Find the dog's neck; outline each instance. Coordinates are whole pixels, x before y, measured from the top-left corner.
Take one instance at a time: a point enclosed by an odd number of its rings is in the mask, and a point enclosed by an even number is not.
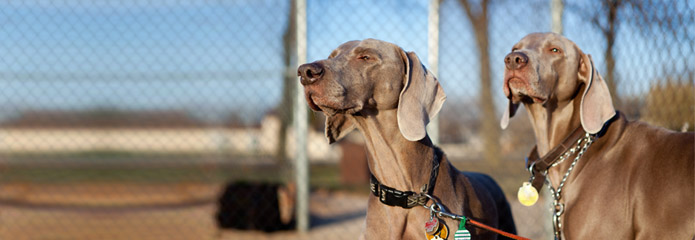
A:
[[[580,118],[580,99],[574,99],[558,103],[554,98],[543,104],[538,103],[524,104],[527,110],[535,135],[537,149],[539,156],[544,156],[553,148],[558,145],[578,127],[581,125]]]
[[[581,125],[580,116],[580,100],[575,99],[562,103],[558,103],[554,98],[544,104],[537,103],[529,104],[524,104],[528,112],[536,138],[536,148],[539,156],[544,156],[552,149],[557,146],[578,127]],[[558,166],[548,169],[548,175],[551,185],[556,189],[558,185],[562,176],[571,163],[571,161],[565,161]]]
[[[396,109],[390,110],[363,110],[362,115],[354,116],[358,130],[363,134],[370,158],[369,157],[368,163],[370,170],[381,183],[399,190],[419,192],[421,187],[429,181],[430,172],[433,164],[434,146],[428,136],[416,142],[407,140],[401,133],[398,127]]]

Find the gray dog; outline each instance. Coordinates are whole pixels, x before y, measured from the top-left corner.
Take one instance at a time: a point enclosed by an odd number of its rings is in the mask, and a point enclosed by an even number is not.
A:
[[[326,117],[326,136],[331,144],[356,127],[363,134],[369,154],[368,166],[372,174],[372,191],[375,195],[369,198],[364,239],[424,239],[426,230],[433,218],[449,228],[443,227],[427,236],[453,239],[455,229],[459,227],[459,222],[450,218],[431,216],[429,210],[420,206],[435,200],[442,204],[442,211],[464,216],[511,233],[516,232],[508,202],[498,185],[488,176],[477,173],[461,173],[450,164],[444,154],[434,146],[425,131],[425,126],[439,111],[446,97],[436,78],[426,70],[414,53],[404,51],[394,44],[372,39],[361,41],[351,41],[343,44],[333,51],[327,59],[300,66],[298,71],[308,104],[314,111],[322,111]],[[494,239],[498,236],[489,230],[467,226],[474,239]],[[428,193],[433,198],[427,198],[424,193]]]
[[[537,146],[529,158],[535,176],[534,185],[539,188],[547,174],[555,194],[555,226],[557,236],[569,239],[692,239],[695,233],[695,137],[693,133],[678,133],[637,121],[627,121],[625,117],[614,109],[608,88],[588,54],[583,53],[573,42],[560,35],[552,33],[535,33],[522,38],[505,58],[506,63],[504,90],[510,104],[501,122],[504,129],[520,103],[524,104],[529,114],[535,134]],[[565,153],[569,154],[564,161],[557,159]]]

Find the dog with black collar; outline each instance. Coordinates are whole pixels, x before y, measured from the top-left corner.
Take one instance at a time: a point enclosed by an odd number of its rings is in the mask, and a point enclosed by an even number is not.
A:
[[[372,175],[372,191],[374,195],[369,200],[363,238],[368,239],[453,239],[460,222],[445,215],[432,214],[435,210],[467,218],[512,233],[516,231],[510,208],[503,192],[493,179],[484,174],[459,171],[448,161],[446,155],[433,144],[425,130],[426,125],[439,112],[446,97],[438,81],[420,62],[414,52],[406,52],[394,44],[372,39],[346,42],[333,51],[328,58],[300,66],[298,71],[308,105],[315,111],[322,111],[326,117],[325,132],[329,142],[333,143],[355,128],[359,129],[364,137],[369,155],[368,165]],[[496,239],[498,235],[491,231],[476,227],[468,226],[468,230],[474,239]],[[426,226],[431,232],[426,234]],[[421,207],[428,204],[429,209]]]

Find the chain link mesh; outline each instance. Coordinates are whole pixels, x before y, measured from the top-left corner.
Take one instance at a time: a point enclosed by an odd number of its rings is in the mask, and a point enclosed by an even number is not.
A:
[[[292,100],[297,90],[292,1],[279,0],[189,1],[130,1],[33,0],[0,2],[0,217],[0,239],[354,239],[363,231],[368,193],[367,156],[358,134],[331,146],[323,138],[323,114],[309,113],[308,156],[310,163],[310,230],[302,235],[294,230],[293,210],[295,188],[293,165],[295,132],[292,128]],[[449,97],[438,118],[440,145],[458,169],[491,174],[510,197],[520,235],[534,239],[552,238],[548,200],[531,208],[522,207],[513,197],[522,181],[527,180],[523,159],[533,146],[533,134],[527,116],[517,116],[507,130],[500,131],[497,124],[506,100],[502,92],[503,58],[517,41],[529,33],[551,30],[551,0],[512,1],[498,0],[440,0],[438,78]],[[590,55],[609,84],[617,108],[631,118],[678,131],[692,131],[695,125],[694,56],[694,4],[689,1],[652,0],[648,1],[604,0],[600,1],[564,1],[562,33]],[[340,1],[307,0],[307,58],[309,62],[326,58],[334,48],[346,41],[375,38],[391,42],[416,53],[428,68],[428,0],[377,1],[360,0]]]

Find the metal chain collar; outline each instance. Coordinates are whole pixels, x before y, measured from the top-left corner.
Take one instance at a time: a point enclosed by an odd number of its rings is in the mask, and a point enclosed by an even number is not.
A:
[[[565,184],[565,183],[578,161],[583,155],[595,139],[595,134],[586,133],[584,137],[578,140],[575,146],[567,150],[564,154],[560,156],[558,161],[552,164],[550,167],[554,167],[561,163],[575,153],[578,152],[573,161],[564,175],[557,189],[557,190],[553,188],[549,178],[546,178],[547,185],[553,199],[553,223],[555,239],[560,239],[560,230],[562,226],[560,218],[564,212],[564,204],[560,202],[562,190]],[[545,170],[544,175],[547,175],[547,170]]]

